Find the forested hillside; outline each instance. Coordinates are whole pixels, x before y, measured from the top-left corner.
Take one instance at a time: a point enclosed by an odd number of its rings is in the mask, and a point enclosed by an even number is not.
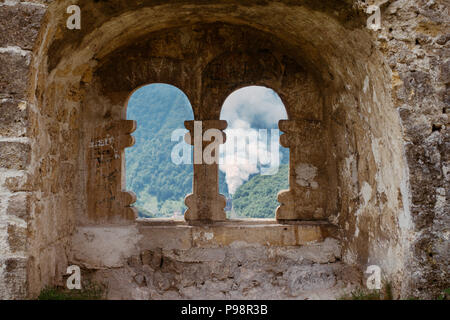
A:
[[[255,175],[245,183],[237,189],[236,193],[233,196],[233,210],[236,211],[230,214],[231,218],[235,213],[235,217],[258,218],[273,218],[277,207],[279,206],[277,199],[278,192],[289,188],[288,180],[289,168],[287,164],[285,164],[280,166],[278,173],[274,175]]]
[[[172,132],[176,129],[184,129],[184,121],[194,119],[188,99],[181,91],[174,87],[160,84],[155,84],[138,89],[132,96],[128,104],[127,118],[137,120],[137,129],[134,134],[136,141],[135,146],[126,149],[126,178],[127,189],[134,191],[137,195],[137,201],[135,205],[139,211],[139,215],[143,217],[171,217],[175,213],[181,214],[185,211],[184,199],[186,195],[192,192],[192,165],[185,164],[175,165],[171,160],[172,149],[179,141],[171,141]],[[283,165],[276,176],[264,176],[254,175],[238,189],[234,197],[233,204],[236,216],[259,217],[272,217],[278,204],[275,197],[279,190],[287,188],[287,165]],[[225,180],[224,173],[220,170],[220,192],[229,198],[228,190]],[[288,154],[286,148],[280,152],[283,154],[282,163],[288,163]]]

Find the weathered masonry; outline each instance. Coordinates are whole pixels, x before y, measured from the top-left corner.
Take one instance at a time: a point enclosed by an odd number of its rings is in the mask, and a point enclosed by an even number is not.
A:
[[[270,1],[120,0],[102,1],[0,0],[0,299],[35,298],[44,286],[62,284],[68,264],[82,266],[84,277],[108,282],[110,298],[160,299],[175,298],[335,298],[363,284],[363,272],[369,264],[380,266],[384,282],[392,285],[395,297],[432,297],[449,286],[449,168],[450,146],[448,127],[450,64],[449,2],[445,0],[390,0],[381,6],[381,31],[368,30],[366,8],[375,1],[329,0]],[[127,100],[134,89],[150,83],[168,83],[181,89],[191,101],[195,120],[203,120],[203,128],[226,129],[227,122],[219,119],[222,103],[232,91],[248,85],[262,85],[276,90],[286,107],[288,119],[280,122],[281,144],[290,148],[289,190],[280,192],[276,220],[227,220],[224,211],[225,201],[218,191],[218,166],[203,164],[194,166],[193,194],[187,196],[185,221],[137,220],[132,205],[136,196],[124,189],[124,149],[133,145],[134,119],[126,119]],[[66,28],[67,7],[74,3],[81,8],[81,30]],[[187,130],[193,130],[193,122],[186,122]]]

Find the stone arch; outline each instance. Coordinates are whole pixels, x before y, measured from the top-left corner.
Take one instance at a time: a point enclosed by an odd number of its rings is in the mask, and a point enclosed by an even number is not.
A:
[[[320,90],[313,75],[309,72],[297,61],[288,54],[282,52],[279,47],[285,43],[271,43],[255,40],[256,44],[250,43],[238,49],[228,49],[210,61],[205,67],[202,74],[203,87],[202,98],[202,104],[214,106],[211,117],[218,117],[225,99],[232,93],[241,88],[252,85],[260,85],[270,88],[278,93],[287,111],[289,118],[304,117],[315,119],[322,119],[322,99],[320,95]],[[306,91],[314,97],[309,98],[312,106],[302,104],[305,100],[299,99]],[[270,37],[262,33],[266,37]]]
[[[81,32],[72,32],[64,28],[64,4],[55,2],[50,5],[33,52],[30,81],[27,91],[31,111],[30,138],[33,142],[30,175],[36,187],[32,196],[34,200],[39,196],[40,201],[31,209],[44,214],[31,225],[30,251],[37,265],[31,267],[30,283],[34,291],[43,283],[51,283],[50,274],[55,274],[56,263],[50,263],[55,252],[70,247],[70,235],[78,225],[89,224],[92,217],[87,216],[87,182],[85,177],[86,147],[89,143],[85,128],[106,117],[120,122],[104,122],[106,128],[120,131],[122,146],[130,145],[129,134],[133,126],[123,121],[123,105],[128,92],[120,81],[105,89],[106,75],[112,70],[107,65],[121,49],[131,46],[136,40],[183,27],[190,29],[192,36],[209,23],[227,24],[239,29],[251,29],[279,43],[288,43],[281,50],[307,71],[308,79],[302,106],[321,105],[320,112],[304,115],[301,108],[289,107],[292,121],[303,121],[306,126],[316,127],[324,147],[322,170],[330,179],[327,188],[327,214],[319,217],[332,222],[340,229],[345,261],[354,265],[363,265],[369,261],[385,267],[399,288],[407,261],[398,262],[391,268],[392,256],[408,254],[407,235],[411,228],[409,178],[403,146],[401,123],[394,105],[391,89],[384,84],[392,82],[392,75],[383,55],[374,45],[375,39],[365,28],[364,15],[347,3],[335,2],[315,5],[306,0],[300,6],[283,1],[254,6],[215,2],[200,5],[181,0],[176,6],[128,1],[119,1],[108,10],[103,10],[107,4],[87,1],[78,1],[85,15]],[[166,79],[181,88],[191,99],[196,119],[212,120],[209,114],[217,115],[218,105],[203,119],[202,114],[207,101],[217,102],[226,90],[213,97],[206,96],[201,85],[209,80],[201,78],[217,48],[208,41],[209,32],[203,29],[205,45],[212,47],[198,65],[190,61],[191,68],[182,67],[179,61],[186,61],[185,56],[166,56],[162,64],[189,81]],[[46,236],[42,230],[49,220],[65,241],[56,247],[38,240]],[[300,132],[295,122],[284,125],[287,132],[286,142],[298,145]],[[132,196],[123,193],[119,212],[133,201]],[[131,77],[138,72],[131,70],[129,81],[136,86],[150,80]],[[290,106],[297,102],[295,98],[285,98],[285,104]],[[54,217],[57,210],[65,212],[58,222]],[[124,223],[122,218],[128,218],[134,214],[127,211],[117,222]],[[289,196],[285,201],[292,206],[293,197]],[[299,82],[290,82],[295,89]],[[156,76],[155,81],[167,82]],[[48,238],[55,240],[57,235],[53,234]],[[41,275],[35,266],[41,266]]]
[[[277,89],[273,86],[271,86],[265,82],[261,81],[259,82],[247,82],[243,84],[234,86],[232,88],[230,91],[224,91],[226,92],[225,97],[222,101],[220,113],[221,114],[223,110],[223,106],[226,99],[235,92],[247,87],[256,86],[267,88],[272,90],[275,92],[282,102],[287,114],[287,121],[289,118],[289,114],[287,111],[286,103],[287,97],[284,95],[278,94]]]
[[[189,97],[188,97],[184,91],[175,85],[167,82],[152,82],[150,83],[142,84],[137,87],[130,92],[125,102],[125,112],[127,112],[128,108],[129,101],[135,92],[136,92],[144,87],[149,86],[156,84],[158,85],[159,84],[167,86],[172,87],[183,93],[188,101],[190,101]],[[191,108],[192,110],[192,105]]]

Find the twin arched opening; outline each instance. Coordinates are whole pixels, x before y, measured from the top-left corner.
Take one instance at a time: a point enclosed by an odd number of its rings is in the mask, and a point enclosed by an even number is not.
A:
[[[277,195],[280,190],[289,189],[289,150],[279,145],[278,120],[287,119],[287,113],[283,103],[277,93],[271,89],[260,86],[249,86],[238,89],[228,96],[222,105],[220,119],[227,121],[226,142],[220,146],[219,169],[219,190],[227,199],[225,210],[229,218],[274,218],[278,204]],[[126,149],[126,189],[134,192],[138,196],[135,205],[141,218],[168,218],[181,219],[186,211],[184,197],[192,192],[193,166],[192,147],[185,143],[183,137],[187,131],[184,127],[184,121],[193,120],[194,116],[188,97],[178,88],[169,84],[156,83],[138,88],[130,96],[127,103],[127,119],[137,120],[137,128],[133,135],[135,139],[134,146]]]
[[[201,106],[224,100],[216,94],[227,94],[232,87],[262,79],[279,93],[288,108],[290,122],[284,123],[281,143],[290,147],[291,168],[290,179],[300,191],[296,194],[280,193],[282,217],[300,220],[327,219],[339,228],[343,236],[343,260],[352,263],[379,263],[392,273],[401,269],[397,257],[403,254],[405,236],[410,229],[408,169],[406,165],[400,121],[390,91],[391,71],[374,44],[374,39],[355,15],[351,4],[339,4],[339,10],[326,10],[320,7],[274,1],[261,6],[237,5],[233,3],[194,4],[187,10],[168,4],[155,9],[147,4],[110,7],[109,3],[81,1],[84,12],[89,15],[89,25],[76,32],[53,20],[60,16],[52,14],[43,30],[32,66],[30,91],[33,95],[33,118],[29,134],[33,139],[33,168],[40,201],[35,205],[38,219],[33,221],[31,233],[38,240],[49,221],[55,224],[49,243],[60,243],[61,234],[68,236],[77,225],[132,217],[131,213],[122,215],[134,198],[123,191],[123,166],[120,151],[132,144],[127,134],[134,128],[122,113],[125,99],[133,88],[150,81],[172,83],[183,89],[192,101],[196,120],[213,119],[210,112],[198,112]],[[333,197],[327,200],[315,188],[324,182],[314,179],[316,172],[329,179],[331,186],[324,185],[324,190]],[[42,245],[35,248],[37,263],[48,260]],[[227,60],[220,58],[212,65],[210,60],[233,50],[233,55]],[[52,12],[65,12],[64,3],[54,2]],[[325,159],[321,170],[307,159],[319,161]],[[330,206],[305,204],[312,199]],[[216,97],[208,99],[201,94],[203,89]],[[327,150],[325,156],[315,152],[321,147]],[[205,197],[198,200],[199,204],[212,200]],[[308,67],[308,72],[303,72],[299,64]],[[216,109],[214,116],[218,119],[220,108]],[[210,21],[219,21],[211,26]]]

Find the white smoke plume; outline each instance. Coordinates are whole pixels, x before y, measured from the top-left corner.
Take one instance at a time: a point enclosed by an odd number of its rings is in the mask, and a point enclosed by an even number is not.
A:
[[[229,126],[225,131],[227,135],[227,141],[220,149],[220,155],[221,159],[219,169],[225,173],[225,177],[229,192],[232,196],[240,186],[249,179],[250,175],[264,171],[261,165],[279,166],[278,136],[272,137],[270,129],[276,128],[280,119],[287,119],[285,107],[278,96],[273,90],[263,87],[251,86],[236,91],[227,98],[222,108],[221,119],[227,120]],[[252,127],[252,123],[264,124],[264,126],[267,130],[267,138],[260,134],[258,129]],[[274,141],[276,141],[276,150],[274,150]],[[277,140],[270,140],[274,138]]]

